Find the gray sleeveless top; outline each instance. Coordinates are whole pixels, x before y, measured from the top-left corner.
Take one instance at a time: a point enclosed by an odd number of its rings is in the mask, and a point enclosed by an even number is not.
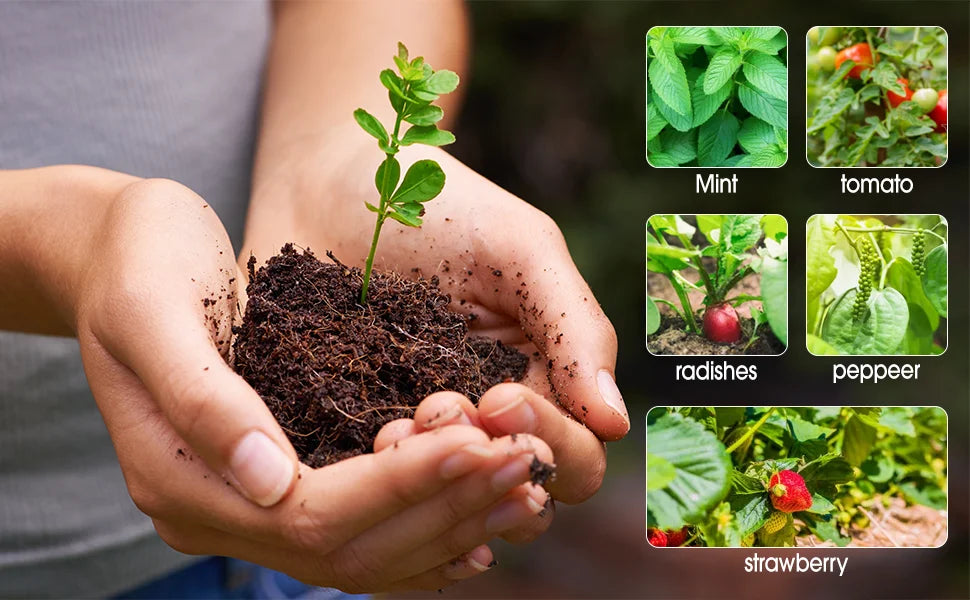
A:
[[[141,176],[166,177],[180,181],[201,194],[218,213],[238,245],[247,204],[262,71],[272,18],[265,2],[140,2],[130,1],[0,2],[0,170],[68,163],[96,165]],[[193,560],[169,549],[154,533],[151,523],[130,501],[108,434],[86,384],[76,340],[0,332],[0,597],[86,597],[111,595],[158,577]]]

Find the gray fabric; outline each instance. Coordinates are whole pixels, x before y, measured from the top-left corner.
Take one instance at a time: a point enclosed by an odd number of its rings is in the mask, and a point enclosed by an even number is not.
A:
[[[220,215],[237,246],[242,231],[248,195],[262,69],[270,27],[269,7],[263,2],[0,2],[0,168],[20,168],[66,163],[97,165],[138,175],[174,178],[200,193]],[[86,597],[110,595],[150,580],[192,560],[167,548],[128,497],[111,443],[87,385],[75,340],[0,332],[0,597]]]

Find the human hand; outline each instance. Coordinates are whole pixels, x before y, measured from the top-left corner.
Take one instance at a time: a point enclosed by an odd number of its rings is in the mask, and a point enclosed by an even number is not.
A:
[[[547,497],[544,489],[527,484],[532,457],[551,463],[554,455],[543,441],[528,435],[492,439],[478,427],[455,427],[401,441],[385,452],[361,456],[314,471],[298,464],[293,448],[261,399],[225,362],[241,283],[229,240],[214,212],[195,193],[171,181],[141,181],[125,187],[110,203],[89,247],[79,248],[91,267],[79,278],[70,305],[89,382],[115,446],[128,488],[136,505],[152,518],[159,535],[174,548],[185,553],[233,556],[278,569],[306,582],[355,592],[421,588],[436,589],[483,571],[492,560],[486,541],[536,519]]]
[[[428,157],[439,162],[448,177],[443,193],[429,203],[419,231],[386,221],[377,254],[376,267],[407,273],[417,269],[424,277],[439,276],[442,288],[452,296],[452,309],[474,317],[470,327],[474,334],[487,335],[514,345],[532,358],[525,384],[531,389],[493,395],[479,407],[482,425],[492,434],[533,433],[549,442],[558,457],[558,479],[548,487],[555,498],[568,502],[583,501],[599,488],[605,469],[605,451],[599,439],[614,441],[629,430],[629,419],[613,376],[616,354],[616,334],[573,263],[556,224],[544,214],[491,183],[439,149],[409,146],[400,153],[402,168],[416,160]],[[293,241],[320,251],[331,250],[346,264],[363,264],[373,226],[373,216],[362,204],[374,200],[373,171],[378,156],[371,144],[346,143],[361,138],[360,131],[333,132],[327,139],[340,140],[339,147],[328,148],[315,141],[295,145],[274,160],[274,171],[261,173],[255,189],[244,254],[253,251],[261,261],[276,253],[284,241]],[[563,406],[576,420],[566,417],[557,407]]]

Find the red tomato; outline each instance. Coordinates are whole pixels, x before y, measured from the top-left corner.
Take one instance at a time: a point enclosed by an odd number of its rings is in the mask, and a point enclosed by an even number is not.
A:
[[[934,131],[937,132],[947,132],[947,127],[948,109],[947,90],[946,89],[939,91],[939,98],[937,104],[929,113],[929,115],[937,125]]]
[[[891,106],[894,108],[898,107],[902,102],[911,100],[914,93],[908,86],[908,80],[904,78],[900,78],[896,81],[902,85],[905,92],[905,96],[901,96],[891,91],[888,92],[888,100]]]
[[[873,60],[871,50],[867,43],[859,43],[842,50],[837,54],[835,61],[835,68],[837,69],[847,60],[852,60],[855,64],[847,75],[851,78],[859,78],[863,70],[872,68],[873,64]]]

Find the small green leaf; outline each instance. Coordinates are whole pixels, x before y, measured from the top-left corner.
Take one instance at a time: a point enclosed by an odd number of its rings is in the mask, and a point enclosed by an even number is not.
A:
[[[389,136],[386,130],[380,122],[372,115],[362,108],[358,108],[354,113],[354,118],[363,130],[375,138],[381,143],[386,145],[389,141]]]
[[[397,160],[392,156],[385,159],[379,166],[375,175],[375,185],[379,194],[385,199],[390,197],[397,186],[400,176],[400,166]]]
[[[651,335],[657,332],[661,324],[661,317],[656,303],[652,298],[648,297],[647,304],[647,334]]]
[[[683,63],[676,54],[673,41],[667,37],[661,40],[651,40],[650,43],[655,55],[648,65],[648,77],[651,88],[672,110],[692,121],[692,113],[690,89]]]
[[[371,212],[378,213],[380,212],[379,208],[370,203],[365,201],[365,205],[367,209],[371,211]]]
[[[394,205],[426,202],[436,197],[441,191],[445,182],[445,175],[438,163],[432,160],[425,159],[416,162],[408,169],[399,187],[389,201]]]
[[[395,210],[387,214],[389,217],[407,226],[414,227],[419,227],[423,224],[423,220],[419,217],[409,213],[403,212],[399,210]]]
[[[445,94],[453,92],[459,84],[460,80],[458,75],[452,71],[446,70],[441,70],[435,72],[428,78],[420,82],[416,85],[416,91],[419,90],[433,94]]]
[[[925,258],[925,272],[921,279],[925,293],[929,301],[941,316],[946,317],[948,308],[947,257],[947,245],[941,245],[930,251]]]
[[[768,95],[747,83],[743,83],[738,85],[738,96],[741,103],[751,114],[781,129],[787,129],[787,100],[779,99]]]
[[[735,47],[725,47],[718,51],[711,59],[704,76],[704,80],[703,89],[705,94],[713,94],[723,87],[732,77],[742,63],[742,57]]]
[[[412,101],[413,99],[406,96],[403,91],[404,83],[402,79],[390,69],[386,69],[381,72],[379,77],[382,85],[399,98],[406,101]]]
[[[450,144],[455,141],[455,137],[451,132],[439,129],[433,124],[428,126],[414,126],[408,129],[404,136],[400,141],[401,145],[405,146],[417,143],[432,146],[441,146]]]
[[[404,44],[400,40],[397,44],[398,51],[397,58],[403,61],[408,61],[409,57],[408,50]]]
[[[829,94],[821,99],[812,116],[808,124],[807,132],[812,133],[823,128],[832,122],[851,106],[855,98],[855,94],[851,88],[843,88],[835,95]]]
[[[708,27],[671,27],[668,31],[669,37],[676,43],[707,45],[717,45],[721,42]]]
[[[720,166],[729,155],[737,142],[737,135],[741,125],[732,113],[722,111],[713,116],[699,128],[697,144],[698,165],[703,166]]]
[[[749,83],[766,94],[775,98],[787,101],[788,83],[787,77],[788,73],[787,68],[776,58],[760,52],[752,52],[745,58],[742,70]]]
[[[417,108],[404,117],[404,121],[417,126],[430,126],[440,121],[443,116],[443,111],[440,107],[431,105],[424,105]]]

